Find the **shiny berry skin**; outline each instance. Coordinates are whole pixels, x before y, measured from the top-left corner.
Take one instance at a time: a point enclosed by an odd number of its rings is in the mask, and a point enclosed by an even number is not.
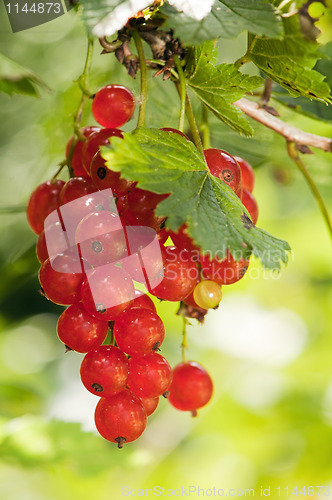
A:
[[[114,336],[117,344],[121,350],[131,356],[148,354],[158,350],[164,339],[165,335],[165,329],[161,318],[153,311],[146,309],[132,308],[121,314],[115,322],[114,327]]]
[[[183,137],[189,142],[189,138],[182,132],[180,130],[168,127],[163,127],[165,128],[160,128],[160,130],[179,135]]]
[[[241,186],[241,170],[236,160],[229,154],[223,150],[211,148],[204,150],[205,158],[210,171],[213,176],[217,177],[227,184],[235,192],[237,192]]]
[[[241,200],[243,204],[247,209],[251,217],[253,224],[256,224],[258,217],[258,205],[256,200],[252,193],[246,189],[243,189],[242,194]]]
[[[100,191],[96,190],[96,191],[76,199],[61,206],[60,209],[62,220],[65,227],[66,235],[71,246],[75,245],[75,235],[78,225],[84,217],[92,213],[107,211],[116,211],[116,205],[111,190],[106,190]]]
[[[169,196],[166,194],[163,195],[144,190],[134,187],[128,194],[126,202],[126,206],[123,212],[123,217],[127,225],[132,226],[146,226],[151,227],[158,232],[160,230],[160,226],[165,219],[165,217],[157,217],[155,214],[155,210],[158,204]]]
[[[92,114],[97,122],[104,127],[109,127],[116,128],[125,124],[131,117],[135,108],[135,100],[131,91],[124,86],[116,85],[109,85],[100,89],[95,95],[92,102]]]
[[[46,218],[51,212],[59,207],[59,196],[65,182],[61,180],[55,180],[54,182],[50,181],[47,181],[38,186],[31,195],[27,207],[27,216],[28,222],[32,230],[38,235],[44,230],[44,222]]]
[[[249,260],[241,259],[238,261],[234,260],[231,254],[227,251],[226,257],[222,260],[214,257],[211,261],[208,255],[205,256],[201,256],[201,260],[202,272],[205,279],[214,281],[220,285],[227,285],[232,284],[238,281],[243,277],[247,270],[249,265]]]
[[[39,262],[42,263],[49,258],[46,241],[45,234],[44,230],[38,237],[38,238],[36,246],[36,254]]]
[[[154,303],[150,297],[148,295],[144,294],[138,290],[135,290],[135,298],[133,302],[132,301],[131,309],[133,308],[148,309],[156,313],[156,307]]]
[[[253,191],[255,182],[255,175],[254,171],[252,167],[247,161],[240,157],[236,156],[234,156],[235,159],[239,165],[241,170],[242,176],[242,188],[246,189],[251,192]]]
[[[92,160],[95,155],[99,150],[99,146],[110,145],[110,137],[118,137],[122,138],[123,134],[120,130],[113,128],[102,128],[93,133],[89,136],[85,142],[83,147],[82,154],[83,164],[86,171],[90,174],[90,169]]]
[[[121,221],[119,216],[109,211],[104,210],[99,212],[94,212],[84,217],[77,227],[75,235],[76,244],[79,245],[81,256],[94,267],[103,265],[118,261],[127,252],[126,240]]]
[[[192,292],[197,282],[199,272],[195,262],[191,257],[191,253],[184,249],[180,249],[176,247],[165,247],[165,265],[164,276],[161,282],[149,292],[153,295],[161,299],[171,301],[179,301],[183,299]]]
[[[102,320],[114,320],[123,312],[130,307],[135,296],[135,290],[133,282],[128,274],[120,268],[110,264],[97,268],[91,272],[87,273],[88,279],[83,283],[81,293],[83,305],[91,315]]]
[[[221,286],[215,282],[209,280],[205,280],[197,284],[193,292],[193,298],[195,302],[199,307],[203,309],[207,309],[216,308],[220,302],[222,298],[222,293]]]
[[[81,140],[78,140],[75,145],[74,148],[71,161],[72,166],[75,176],[80,177],[90,177],[90,174],[84,169],[82,157],[83,148],[85,141]],[[99,130],[99,127],[89,126],[81,129],[82,134],[87,138],[93,133]],[[66,148],[66,157],[68,157],[71,147],[73,141],[73,137],[71,137],[68,142]]]
[[[129,361],[129,374],[127,383],[130,389],[141,398],[155,398],[165,393],[169,388],[172,378],[172,370],[169,364],[165,358],[159,354],[154,353],[143,356],[133,356]]]
[[[91,393],[101,397],[107,397],[112,396],[124,390],[126,386],[128,376],[129,364],[127,357],[118,347],[107,345],[100,345],[100,346],[88,352],[82,362],[80,370],[81,379],[83,384]]]
[[[205,369],[198,363],[192,361],[179,363],[173,370],[173,379],[170,388],[169,402],[176,408],[183,411],[194,411],[206,405],[211,399],[213,391],[213,384],[211,378]]]
[[[70,305],[79,302],[81,299],[81,288],[85,275],[83,272],[76,272],[80,270],[80,263],[77,256],[69,254],[63,254],[52,260],[52,265],[48,258],[42,265],[39,272],[39,280],[44,293],[48,299],[57,304],[62,305]]]
[[[153,228],[132,226],[126,228],[127,232],[127,237],[129,244],[130,256],[122,261],[122,266],[125,270],[131,276],[134,281],[145,284],[148,289],[152,288],[158,284],[162,280],[164,269],[165,249],[160,243]]]
[[[85,353],[97,347],[103,343],[107,335],[109,326],[107,321],[102,321],[91,316],[85,309],[82,303],[80,302],[69,307],[59,316],[57,327],[57,333],[60,340],[62,342],[68,347],[76,352]]]
[[[195,288],[194,288],[193,292],[192,292],[184,299],[183,300],[184,303],[192,307],[204,310],[205,312],[205,309],[199,307],[197,303],[195,301],[193,295]]]
[[[61,205],[68,203],[81,197],[87,195],[91,194],[97,191],[96,187],[90,178],[84,177],[74,177],[69,180],[62,189],[60,193],[60,201]]]
[[[136,440],[143,432],[146,426],[147,416],[140,399],[127,388],[121,392],[113,396],[106,398],[101,398],[98,403],[95,410],[95,424],[98,431],[102,437],[110,441],[118,443],[118,447],[122,448],[123,444]]]
[[[181,249],[185,249],[191,252],[191,256],[194,260],[198,260],[199,250],[199,246],[195,245],[192,239],[187,232],[187,226],[188,225],[184,224],[175,232],[168,230],[168,234],[171,238],[175,246]]]
[[[147,416],[149,416],[155,411],[158,406],[159,402],[159,397],[155,398],[140,398],[145,411]]]
[[[120,172],[113,171],[106,166],[106,163],[98,151],[94,156],[91,163],[90,170],[90,174],[92,179],[94,183],[98,189],[104,189],[111,188],[113,192],[118,196],[122,196],[127,193],[135,185],[135,181],[129,181],[125,179],[121,178]]]

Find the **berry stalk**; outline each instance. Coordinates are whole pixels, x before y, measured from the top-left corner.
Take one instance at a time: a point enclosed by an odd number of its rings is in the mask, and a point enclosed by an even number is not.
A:
[[[146,105],[147,95],[147,71],[146,62],[143,45],[139,33],[135,30],[133,33],[133,37],[136,47],[139,59],[141,76],[140,83],[140,98],[139,113],[137,125],[137,128],[144,126],[145,122]]]
[[[180,108],[180,112],[178,129],[182,132],[184,131],[184,123],[186,107],[186,83],[181,63],[177,54],[174,54],[174,60],[176,69],[177,69],[179,81]]]

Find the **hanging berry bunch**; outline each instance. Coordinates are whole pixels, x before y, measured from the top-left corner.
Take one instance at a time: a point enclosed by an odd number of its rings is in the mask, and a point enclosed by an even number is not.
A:
[[[185,50],[172,31],[160,28],[161,18],[153,15],[155,6],[150,11],[129,19],[114,42],[102,38],[103,53],[114,53],[133,78],[140,71],[141,89],[137,127],[129,134],[119,129],[132,118],[136,105],[132,91],[114,81],[93,93],[87,89],[93,42],[89,41],[86,65],[79,82],[82,90],[82,97],[74,122],[74,133],[66,147],[66,156],[54,178],[38,186],[31,196],[27,210],[29,224],[38,237],[36,252],[41,265],[39,279],[43,295],[54,303],[67,307],[59,317],[57,332],[66,349],[85,354],[81,367],[81,380],[88,391],[100,398],[95,411],[95,423],[100,434],[120,447],[138,438],[145,429],[147,418],[156,410],[161,395],[179,410],[194,414],[211,400],[213,389],[212,380],[205,368],[195,361],[187,361],[185,356],[186,338],[182,343],[183,359],[173,370],[161,352],[165,336],[164,325],[151,298],[180,303],[178,314],[202,322],[209,309],[217,309],[222,298],[222,287],[238,282],[246,272],[253,252],[268,267],[277,269],[286,258],[288,244],[255,227],[259,209],[252,193],[254,186],[254,171],[245,159],[233,156],[222,149],[212,148],[207,134],[200,135],[187,90],[188,86],[197,87],[196,81],[215,49],[212,44]],[[179,126],[156,129],[145,128],[148,67],[174,82],[180,97]],[[231,100],[240,97],[242,84],[250,91],[260,84],[260,79],[236,73],[239,90],[232,90]],[[82,109],[92,100],[92,114],[99,126],[81,124]],[[71,177],[65,182],[56,178],[65,165]],[[146,60],[143,42],[151,48],[152,60]],[[210,103],[202,98],[206,125]]]

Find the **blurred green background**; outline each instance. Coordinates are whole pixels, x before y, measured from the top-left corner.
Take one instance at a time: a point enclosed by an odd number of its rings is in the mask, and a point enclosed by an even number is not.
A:
[[[209,371],[216,385],[213,400],[195,419],[170,407],[163,399],[141,438],[120,450],[97,435],[94,429],[93,414],[97,399],[80,384],[79,369],[83,355],[65,352],[56,335],[56,321],[62,309],[46,301],[38,292],[38,265],[34,248],[36,238],[27,225],[24,208],[31,192],[38,184],[52,176],[63,157],[66,143],[72,132],[72,118],[78,104],[80,93],[75,82],[83,68],[87,37],[74,11],[40,27],[12,34],[4,8],[0,3],[0,51],[39,74],[49,87],[38,98],[0,93],[0,223],[1,227],[0,250],[0,500],[103,500],[121,497],[122,487],[137,489],[158,486],[172,489],[183,487],[237,489],[254,488],[258,497],[261,489],[270,486],[272,499],[277,497],[276,487],[281,486],[281,497],[286,499],[285,488],[323,485],[332,486],[332,263],[330,238],[316,204],[304,180],[287,156],[284,140],[254,123],[254,139],[243,138],[211,119],[213,145],[248,159],[256,169],[257,180],[255,193],[260,209],[259,226],[290,243],[293,251],[288,265],[278,276],[263,270],[259,262],[253,260],[245,279],[224,289],[224,298],[218,311],[211,311],[203,326],[188,327],[189,350],[188,358],[201,362]],[[171,83],[150,77],[149,81],[148,126],[177,126],[178,100]],[[130,79],[112,55],[100,55],[100,47],[96,43],[91,80],[91,92],[108,83],[122,83],[138,94],[138,82]],[[175,314],[178,305],[161,303],[157,308],[165,323],[167,335],[162,352],[173,366],[180,361],[182,321]],[[304,159],[330,210],[332,205],[332,155],[316,151]],[[310,119],[274,102],[284,120],[306,130],[331,137],[332,122]],[[236,40],[220,41],[222,60],[232,61],[244,52],[245,35]],[[88,106],[82,121],[84,125],[94,123]],[[328,42],[332,38],[327,26],[324,36]],[[130,131],[135,125],[133,120],[125,127]]]

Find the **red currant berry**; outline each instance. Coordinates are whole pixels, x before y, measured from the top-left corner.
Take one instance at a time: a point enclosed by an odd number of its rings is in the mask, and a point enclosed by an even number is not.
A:
[[[73,254],[68,253],[60,255],[50,262],[48,258],[42,265],[39,272],[39,280],[44,293],[48,299],[57,304],[62,305],[70,305],[78,302],[82,299],[80,293],[83,280],[85,276],[82,272],[78,272],[81,266],[80,265],[79,258]]]
[[[27,207],[27,219],[32,230],[38,235],[44,230],[44,222],[46,218],[51,212],[59,207],[59,195],[65,183],[64,181],[60,180],[47,181],[37,187],[31,195]]]
[[[87,353],[82,362],[80,372],[82,383],[91,393],[102,397],[107,397],[112,396],[124,390],[126,385],[128,376],[129,364],[127,357],[118,347],[107,345],[101,345]]]
[[[125,179],[121,178],[121,173],[113,171],[106,166],[106,163],[98,151],[94,156],[91,163],[90,172],[91,177],[94,183],[98,189],[104,189],[111,188],[113,192],[118,196],[122,196],[127,193],[135,185],[135,181],[129,181]]]
[[[131,356],[148,354],[158,349],[164,340],[165,334],[165,329],[161,318],[153,311],[146,309],[132,308],[121,314],[115,322],[114,327],[114,336],[117,344],[121,350]]]
[[[185,224],[179,228],[177,232],[174,232],[168,229],[168,234],[171,238],[175,246],[180,249],[186,249],[191,253],[191,257],[195,260],[199,260],[199,246],[195,245],[192,239],[187,232],[187,225]]]
[[[87,311],[93,316],[103,320],[114,320],[123,312],[130,307],[135,296],[135,290],[133,282],[128,274],[120,268],[110,264],[96,269],[88,273],[88,279],[83,283],[82,290],[82,302]]]
[[[234,158],[238,163],[240,167],[242,175],[242,188],[244,188],[251,192],[252,192],[254,187],[255,181],[255,175],[254,171],[252,167],[247,161],[240,157],[236,156]]]
[[[122,261],[122,266],[130,275],[134,281],[145,284],[148,289],[152,288],[158,284],[162,279],[164,268],[165,249],[159,242],[155,232],[151,227],[127,227],[127,233],[128,247],[130,250],[130,255]]]
[[[249,260],[241,259],[238,261],[234,260],[231,254],[227,251],[226,259],[220,260],[217,257],[210,260],[209,255],[201,256],[201,260],[202,272],[205,279],[211,280],[221,285],[225,285],[232,284],[238,281],[243,277],[247,270],[249,265]]]
[[[126,207],[123,213],[123,217],[127,225],[132,226],[146,226],[151,227],[158,232],[162,223],[164,222],[165,218],[163,217],[157,217],[155,214],[155,210],[158,204],[169,196],[166,194],[162,195],[137,188],[132,188],[128,194],[126,202]]]
[[[127,383],[130,389],[141,398],[154,398],[160,396],[168,390],[172,379],[172,370],[166,359],[157,353],[153,353],[142,356],[133,356],[129,361],[129,374]]]
[[[191,257],[190,253],[186,249],[181,250],[176,247],[165,247],[165,265],[164,276],[161,282],[149,292],[153,295],[161,299],[171,301],[179,301],[183,299],[192,292],[197,282],[198,275],[199,273],[195,262]]]
[[[237,162],[231,155],[224,151],[219,149],[214,149],[213,148],[204,150],[205,158],[210,171],[213,176],[217,177],[230,186],[233,191],[236,192],[238,191],[241,185],[241,170]]]
[[[65,184],[60,193],[60,204],[63,205],[79,198],[96,192],[97,189],[92,180],[86,177],[73,177]]]
[[[256,224],[258,217],[258,207],[257,202],[255,198],[252,194],[251,192],[246,189],[243,189],[242,194],[241,200],[243,204],[247,209],[251,217],[253,224]]]
[[[75,237],[76,244],[79,245],[81,256],[94,267],[103,265],[118,261],[126,252],[127,248],[125,235],[123,229],[119,216],[111,212],[105,211],[96,212],[88,214],[77,226]]]
[[[125,390],[113,396],[106,398],[101,398],[98,403],[95,412],[95,423],[98,431],[102,437],[110,441],[118,443],[118,447],[122,448],[124,443],[136,440],[143,432],[146,426],[147,416],[140,399],[133,393],[126,388]]]
[[[135,290],[135,298],[133,302],[132,303],[131,309],[133,308],[148,309],[156,313],[156,307],[154,303],[150,297],[148,295],[144,294],[138,290]]]
[[[38,259],[40,263],[42,263],[49,258],[46,241],[45,234],[44,230],[38,237],[38,238],[36,246],[36,254]]]
[[[135,100],[131,91],[124,86],[116,85],[109,85],[100,89],[95,95],[92,104],[92,113],[96,121],[103,126],[115,128],[122,126],[131,118],[135,108]]]
[[[99,146],[109,145],[110,141],[108,140],[112,137],[118,137],[122,138],[124,136],[120,130],[113,128],[104,128],[98,130],[90,135],[87,139],[84,144],[82,153],[83,163],[85,169],[90,175],[90,169],[92,160],[95,155],[99,150]]]
[[[108,329],[108,322],[100,320],[91,316],[85,309],[81,302],[69,306],[60,316],[57,325],[57,331],[59,339],[68,347],[76,352],[85,353],[97,347],[103,343],[107,335]]]
[[[206,405],[211,399],[213,391],[213,383],[207,371],[199,364],[191,361],[178,364],[173,371],[173,379],[170,388],[169,402],[176,408],[183,411],[194,411]]]
[[[89,173],[84,169],[82,157],[83,146],[85,141],[79,140],[75,144],[72,156],[71,163],[75,176],[80,177],[90,177]],[[89,126],[82,129],[81,131],[86,138],[94,132],[100,129],[99,127]],[[66,157],[68,157],[71,147],[73,141],[73,137],[71,137],[68,142],[66,148]]]
[[[74,200],[61,206],[59,211],[61,215],[62,221],[66,232],[66,236],[70,245],[72,246],[76,244],[75,239],[75,235],[78,225],[82,219],[90,214],[100,212],[107,211],[116,212],[116,205],[111,190],[105,190],[101,191],[97,191]]]
[[[140,398],[145,411],[147,416],[150,416],[156,409],[158,405],[159,401],[159,397],[155,398]]]

